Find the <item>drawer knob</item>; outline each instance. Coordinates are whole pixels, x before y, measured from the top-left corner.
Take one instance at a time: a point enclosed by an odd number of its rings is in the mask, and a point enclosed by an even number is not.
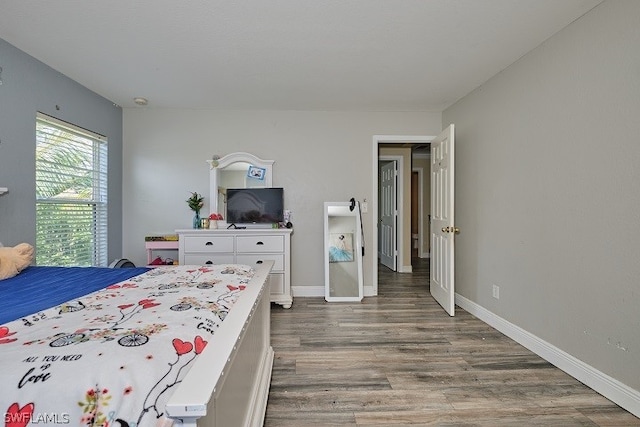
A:
[[[210,241],[209,241],[205,243],[206,246],[210,246],[214,244]]]
[[[211,261],[206,261],[205,264],[207,265],[211,265],[214,263]]]
[[[259,260],[255,263],[257,264],[261,264],[264,262],[261,260]]]
[[[258,245],[263,245],[265,244],[261,241],[259,241],[255,244]]]

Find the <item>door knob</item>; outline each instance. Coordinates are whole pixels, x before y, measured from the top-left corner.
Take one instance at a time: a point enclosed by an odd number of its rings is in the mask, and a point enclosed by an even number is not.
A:
[[[459,227],[449,226],[445,227],[444,226],[441,230],[445,233],[459,233],[460,231]]]

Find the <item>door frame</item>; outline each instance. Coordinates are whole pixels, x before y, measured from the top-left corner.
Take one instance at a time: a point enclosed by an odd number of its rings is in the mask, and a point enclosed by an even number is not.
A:
[[[369,256],[370,264],[372,267],[372,286],[370,291],[365,286],[365,296],[378,296],[378,273],[377,269],[378,245],[378,197],[379,185],[378,178],[379,144],[386,143],[396,144],[407,143],[425,144],[431,142],[437,136],[411,135],[374,135],[372,143],[372,184],[373,189],[372,200],[372,213],[370,223],[372,226],[372,249]]]

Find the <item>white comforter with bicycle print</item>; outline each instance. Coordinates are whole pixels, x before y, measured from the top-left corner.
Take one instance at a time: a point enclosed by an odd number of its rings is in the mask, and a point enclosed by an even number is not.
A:
[[[239,265],[221,265],[208,267],[180,266],[158,268],[83,297],[38,313],[26,319],[20,319],[0,326],[0,409],[4,414],[6,426],[46,425],[153,426],[165,423],[164,404],[221,323],[254,273],[251,267]]]

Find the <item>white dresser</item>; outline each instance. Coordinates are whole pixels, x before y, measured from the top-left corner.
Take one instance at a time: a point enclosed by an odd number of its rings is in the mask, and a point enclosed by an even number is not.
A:
[[[175,231],[179,236],[179,265],[202,265],[231,263],[255,265],[267,260],[274,260],[274,265],[269,277],[271,294],[271,301],[279,304],[286,308],[291,308],[292,302],[290,275],[290,237],[293,229],[180,229]]]

